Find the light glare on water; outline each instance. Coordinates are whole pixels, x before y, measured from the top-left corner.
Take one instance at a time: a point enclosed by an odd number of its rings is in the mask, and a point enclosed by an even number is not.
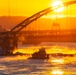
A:
[[[64,73],[64,72],[58,69],[56,69],[51,72],[53,75],[63,75]]]
[[[64,60],[62,59],[54,59],[50,61],[53,63],[64,63]]]
[[[49,56],[49,59],[29,59],[30,56],[29,55],[15,56],[0,56],[0,75],[76,75],[76,54],[75,56],[76,51],[75,44],[76,46],[75,42],[73,45],[73,43],[71,44],[66,45],[68,46],[64,46],[64,44],[60,45],[62,44],[58,44],[58,47],[56,43],[56,45],[50,44],[52,45],[40,45],[42,46],[38,45],[37,47],[35,46],[29,47],[28,50],[33,50],[29,52],[31,53],[32,51],[34,52],[39,51],[37,50],[41,47],[45,47],[46,49],[47,54],[57,53],[56,55],[56,56]],[[68,55],[70,56],[59,56],[57,55],[58,53],[58,52],[63,54],[67,53],[65,54],[71,54],[74,56]],[[27,48],[26,50],[24,50],[26,53]]]
[[[12,58],[12,57],[1,57],[0,58],[2,61],[0,61],[0,75],[5,75],[3,74],[10,75],[14,75],[12,74],[17,75],[17,74],[24,75],[22,74],[27,75],[32,75],[30,74],[35,75],[70,75],[74,74],[75,75],[76,73],[76,60],[68,61],[70,60],[69,56],[67,61],[67,57],[59,58],[45,59],[46,60],[42,59],[24,59],[22,58],[21,60],[21,57],[22,57],[24,56],[21,56],[20,55],[20,59],[18,58],[19,56],[18,57],[14,56],[16,57],[13,57],[13,59],[14,60],[9,60],[12,59]],[[76,57],[71,57],[71,59],[74,58],[72,59],[76,58]],[[5,60],[5,58],[7,59],[8,60]],[[8,59],[7,58],[11,58],[9,59]],[[9,70],[10,68],[10,72]],[[26,58],[26,55],[25,57]]]

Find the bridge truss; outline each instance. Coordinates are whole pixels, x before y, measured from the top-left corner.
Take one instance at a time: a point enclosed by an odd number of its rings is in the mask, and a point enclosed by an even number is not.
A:
[[[39,18],[44,15],[50,12],[51,12],[56,9],[62,6],[60,4],[59,6],[54,8],[50,7],[37,13],[30,17],[26,19],[22,22],[16,26],[12,29],[11,28],[10,33],[14,31],[16,32],[16,33],[20,31],[25,27],[31,23]],[[68,6],[76,3],[76,1],[69,1],[71,2],[66,2],[65,1],[64,6]]]
[[[50,7],[39,12],[26,19],[13,28],[8,32],[4,32],[0,33],[0,51],[1,49],[3,53],[3,51],[7,54],[12,54],[13,50],[16,49],[18,44],[17,45],[18,37],[17,35],[19,31],[20,32],[24,27],[28,26],[28,25],[42,16],[50,12],[51,12],[56,9],[60,7],[61,7],[61,5],[57,5],[59,6],[54,8]],[[65,5],[63,6],[68,6],[76,3],[76,1],[71,1],[63,3]]]

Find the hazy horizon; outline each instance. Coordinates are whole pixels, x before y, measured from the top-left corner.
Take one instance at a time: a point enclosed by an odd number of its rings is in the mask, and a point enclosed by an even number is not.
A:
[[[53,22],[56,22],[60,24],[61,29],[64,28],[64,30],[67,26],[67,23],[69,25],[67,29],[70,28],[76,28],[75,24],[76,26],[75,20],[76,22],[76,17],[65,17],[63,18],[52,19],[50,18],[39,18],[36,22],[36,26],[35,25],[35,22],[31,23],[28,27],[29,30],[31,27],[32,30],[35,29],[35,28],[36,27],[36,29],[38,28],[41,29],[46,29],[44,30],[49,29],[49,26],[51,30]],[[14,27],[21,22],[27,18],[28,17],[22,16],[0,16],[0,26],[2,26],[4,28],[10,29]],[[39,24],[39,25],[38,26],[38,24]],[[72,24],[72,25],[71,26],[71,24]],[[46,25],[47,25],[47,26],[46,27]],[[43,27],[44,25],[44,28]]]

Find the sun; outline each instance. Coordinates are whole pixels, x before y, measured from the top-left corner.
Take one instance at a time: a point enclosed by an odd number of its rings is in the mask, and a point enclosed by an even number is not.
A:
[[[55,8],[57,9],[53,11],[58,12],[60,12],[64,10],[64,6],[62,2],[60,1],[56,1],[52,3],[52,6],[54,10]]]

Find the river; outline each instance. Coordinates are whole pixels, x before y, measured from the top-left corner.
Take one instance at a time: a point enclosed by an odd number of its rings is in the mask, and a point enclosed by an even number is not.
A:
[[[28,53],[28,52],[32,53],[36,51],[41,47],[45,47],[46,48],[46,52],[47,54],[58,53],[69,54],[73,54],[73,56],[68,56],[64,57],[66,56],[61,56],[51,57],[50,55],[49,59],[29,59],[29,56],[24,55],[20,56],[21,55],[15,56],[0,56],[0,75],[76,75],[76,54],[75,56],[76,52],[76,43],[55,43],[51,42],[53,43],[43,43],[36,45],[18,46],[20,47],[19,49],[23,48],[22,49],[22,50],[25,49],[24,51]]]

